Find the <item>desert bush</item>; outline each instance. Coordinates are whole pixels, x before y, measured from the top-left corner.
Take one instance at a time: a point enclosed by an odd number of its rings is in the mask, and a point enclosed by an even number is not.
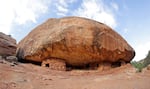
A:
[[[150,51],[149,51],[145,59],[144,60],[143,65],[144,63],[144,67],[147,67],[150,63]]]
[[[134,61],[130,63],[137,69],[137,72],[142,72],[142,70],[144,67],[143,63]]]
[[[132,61],[131,63],[136,69],[137,67],[137,72],[142,72],[142,69],[146,67],[150,64],[150,50],[147,55],[144,59],[137,62],[136,61]]]

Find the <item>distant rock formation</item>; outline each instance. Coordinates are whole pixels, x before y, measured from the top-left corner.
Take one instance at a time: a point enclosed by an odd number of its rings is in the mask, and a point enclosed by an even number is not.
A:
[[[9,35],[3,34],[5,33],[0,32],[0,63],[9,64],[12,66],[15,66],[17,64],[18,60],[17,56],[16,58],[16,54],[17,46],[16,48],[17,43],[16,45],[16,40]]]
[[[16,44],[16,40],[9,35],[3,34],[5,33],[0,32],[0,56],[15,56],[16,54],[16,48],[17,50]]]
[[[135,52],[133,48],[116,32],[109,27],[102,23],[92,20],[84,18],[78,17],[64,17],[66,18],[55,19],[57,18],[52,18],[48,20],[44,23],[40,25],[30,32],[24,39],[19,42],[17,50],[17,56],[21,59],[30,60],[38,62],[43,62],[41,66],[48,66],[52,69],[64,70],[66,66],[87,68],[85,67],[94,68],[100,66],[100,69],[104,69],[105,65],[107,70],[110,65],[110,67],[114,67],[117,65],[119,65],[127,63],[131,61],[135,55]]]

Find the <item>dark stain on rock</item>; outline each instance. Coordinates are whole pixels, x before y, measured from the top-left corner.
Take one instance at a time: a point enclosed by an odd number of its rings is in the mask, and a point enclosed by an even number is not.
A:
[[[94,36],[93,40],[92,47],[94,53],[96,53],[98,50],[99,54],[101,51],[100,47],[101,48],[100,40],[101,40],[99,37],[100,32],[101,33],[100,29],[96,27],[90,29],[93,29],[93,38]]]

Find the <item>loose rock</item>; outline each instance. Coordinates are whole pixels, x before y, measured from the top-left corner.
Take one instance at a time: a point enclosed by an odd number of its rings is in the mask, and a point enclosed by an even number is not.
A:
[[[16,56],[7,56],[6,59],[6,61],[11,62],[17,62],[18,60]]]

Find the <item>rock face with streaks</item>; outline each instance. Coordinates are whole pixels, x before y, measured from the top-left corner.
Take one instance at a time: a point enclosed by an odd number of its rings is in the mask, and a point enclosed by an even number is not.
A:
[[[0,55],[3,56],[15,56],[16,54],[16,48],[17,50],[16,44],[16,40],[14,39],[9,35],[5,35],[4,33],[0,32]]]
[[[17,54],[18,58],[26,60],[30,60],[38,62],[43,62],[41,66],[48,66],[52,69],[55,69],[64,70],[66,66],[79,67],[90,67],[95,68],[95,66],[99,66],[103,65],[107,67],[108,65],[111,66],[116,63],[116,64],[121,65],[118,63],[123,63],[121,64],[127,63],[131,61],[135,55],[135,52],[133,48],[116,32],[105,24],[92,20],[84,18],[78,17],[64,17],[66,18],[62,18],[58,19],[54,18],[49,19],[45,22],[34,29],[22,40],[20,41],[18,45]],[[57,64],[56,66],[54,65]],[[59,64],[59,69],[58,67]]]

